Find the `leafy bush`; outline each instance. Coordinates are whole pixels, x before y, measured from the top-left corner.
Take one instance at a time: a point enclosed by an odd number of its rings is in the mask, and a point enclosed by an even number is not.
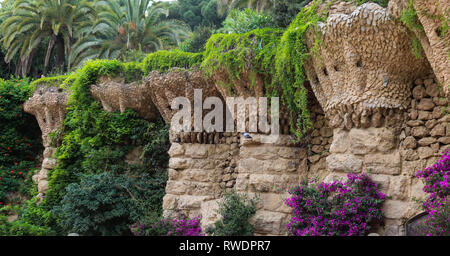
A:
[[[425,184],[423,191],[429,194],[429,197],[423,202],[423,206],[428,215],[424,223],[423,234],[429,236],[433,235],[440,236],[450,236],[450,209],[449,205],[450,183],[450,150],[447,150],[442,156],[439,161],[432,166],[417,172],[416,177],[424,180]]]
[[[9,194],[18,192],[28,197],[30,188],[32,184],[31,177],[34,171],[39,165],[36,159],[38,154],[42,152],[41,137],[40,129],[34,117],[24,112],[23,105],[30,95],[30,88],[27,80],[12,79],[4,80],[0,79],[0,176],[0,204],[7,204],[8,193]]]
[[[268,10],[268,14],[273,18],[275,24],[279,27],[284,27],[282,28],[288,27],[291,22],[293,21],[301,9],[312,0],[272,0],[273,4],[272,7]]]
[[[217,0],[177,0],[170,5],[169,14],[169,19],[177,19],[182,21],[188,24],[191,28],[193,30],[200,26],[204,26],[219,27],[224,18],[217,14]]]
[[[105,112],[100,104],[94,100],[90,92],[90,86],[96,83],[100,76],[118,76],[125,77],[129,81],[140,79],[143,75],[141,63],[122,63],[115,61],[96,60],[87,63],[82,69],[77,71],[74,76],[74,81],[71,87],[73,92],[69,99],[68,112],[62,129],[63,135],[62,143],[57,150],[58,165],[49,174],[49,186],[44,203],[48,211],[58,205],[66,192],[65,188],[68,184],[79,182],[79,176],[86,173],[98,173],[104,171],[111,171],[117,173],[125,173],[130,167],[123,159],[132,148],[141,146],[146,148],[147,156],[149,150],[158,149],[158,156],[146,162],[145,167],[157,167],[163,170],[168,160],[167,153],[161,151],[167,147],[168,139],[162,139],[169,134],[156,132],[165,127],[161,120],[152,123],[142,119],[134,112],[129,110],[124,113],[116,112]]]
[[[85,235],[122,235],[129,234],[128,225],[136,221],[138,216],[138,208],[135,200],[130,191],[132,185],[132,181],[124,175],[116,177],[108,172],[100,174],[84,176],[81,180],[80,184],[74,183],[66,187],[67,193],[61,202],[61,207],[56,207],[56,212],[61,214],[63,226],[73,232]]]
[[[260,29],[270,27],[275,27],[274,21],[273,21],[272,17],[261,12],[257,12],[251,9],[247,8],[248,9],[240,10],[236,9],[231,12],[223,22],[223,28],[217,30],[222,33],[237,33],[239,34],[248,32],[256,29]]]
[[[37,198],[33,198],[26,201],[18,213],[18,218],[21,222],[30,224],[37,227],[40,227],[48,231],[49,234],[63,234],[63,230],[59,223],[58,216],[54,214],[50,211],[45,210],[42,206],[37,204]]]
[[[354,236],[367,234],[371,227],[373,221],[382,221],[381,205],[385,199],[385,195],[379,192],[376,184],[373,183],[366,174],[348,174],[348,180],[344,183],[338,181],[328,184],[323,182],[314,187],[309,186],[308,181],[304,181],[301,186],[291,189],[289,192],[292,196],[286,200],[286,204],[291,207],[293,216],[287,227],[290,235],[301,236]]]
[[[0,216],[0,236],[37,236],[54,235],[54,232],[49,228],[47,228],[30,224],[26,222],[20,221],[22,220],[17,220],[10,222],[9,223],[7,217],[3,216]]]
[[[256,212],[256,208],[259,198],[250,198],[245,194],[238,194],[235,190],[230,193],[226,193],[223,198],[223,201],[219,205],[218,213],[221,215],[221,219],[214,223],[214,226],[207,229],[206,233],[217,236],[249,236],[253,235],[254,229],[253,225],[248,221]]]
[[[211,29],[212,28],[200,26],[202,27],[197,27],[194,31],[191,37],[183,42],[180,47],[180,50],[186,52],[191,52],[195,53],[202,52],[205,50],[205,45],[209,38],[211,37],[212,33]]]
[[[170,218],[163,219],[152,225],[147,224],[143,223],[139,223],[133,224],[130,228],[133,235],[138,236],[202,236],[202,230],[200,226],[200,217],[195,217],[197,218],[189,219],[184,218],[180,219],[168,219]]]

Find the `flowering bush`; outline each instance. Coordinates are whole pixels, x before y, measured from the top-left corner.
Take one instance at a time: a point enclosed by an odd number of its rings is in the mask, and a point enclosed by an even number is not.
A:
[[[0,206],[10,204],[9,195],[18,192],[25,196],[29,196],[32,185],[31,177],[35,168],[40,165],[36,159],[38,154],[42,152],[41,135],[39,127],[35,118],[31,115],[24,112],[23,107],[24,102],[28,99],[30,92],[28,80],[10,78],[12,79],[6,80],[0,79]]]
[[[439,161],[434,164],[434,165],[423,170],[419,170],[416,174],[416,177],[424,179],[425,184],[423,191],[431,195],[423,202],[423,206],[428,215],[424,223],[425,230],[423,230],[425,235],[431,236],[432,235],[441,235],[450,236],[450,211],[448,203],[448,199],[450,190],[449,186],[450,176],[450,150],[447,150],[442,156]]]
[[[346,236],[365,235],[371,228],[370,224],[374,221],[382,221],[381,205],[385,199],[385,195],[379,192],[376,184],[373,183],[366,174],[348,174],[348,180],[344,183],[335,180],[332,184],[321,183],[315,187],[309,186],[308,182],[304,181],[301,186],[291,189],[289,192],[292,196],[286,200],[286,204],[292,208],[293,217],[287,227],[290,235],[303,236]]]
[[[203,236],[201,227],[200,226],[200,219],[201,218],[197,217],[189,220],[187,219],[162,219],[155,224],[151,225],[144,223],[136,223],[130,227],[132,233],[136,236]]]

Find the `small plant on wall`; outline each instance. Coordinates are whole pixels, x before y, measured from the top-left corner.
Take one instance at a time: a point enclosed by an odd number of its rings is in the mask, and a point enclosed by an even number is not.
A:
[[[219,203],[219,208],[218,212],[221,216],[221,219],[214,223],[214,226],[207,229],[206,231],[209,235],[220,236],[249,236],[253,235],[254,227],[248,220],[255,214],[257,209],[256,206],[259,200],[259,197],[251,198],[246,194],[240,194],[233,190],[231,193],[225,193],[222,203]]]
[[[381,210],[381,206],[385,199],[385,195],[379,191],[377,185],[371,181],[366,174],[355,174],[349,173],[346,182],[335,181],[332,183],[321,183],[315,186],[311,184],[313,182],[303,181],[301,185],[290,190],[291,197],[286,200],[286,204],[292,208],[292,218],[287,227],[289,234],[295,236],[355,236],[366,235],[374,222],[381,222],[383,216]]]

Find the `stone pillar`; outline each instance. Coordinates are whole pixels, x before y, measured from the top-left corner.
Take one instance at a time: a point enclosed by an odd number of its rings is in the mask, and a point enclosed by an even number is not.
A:
[[[24,105],[24,111],[28,113],[32,114],[36,117],[42,133],[43,144],[45,148],[44,153],[44,158],[41,170],[37,174],[33,176],[33,180],[38,184],[38,190],[39,196],[43,196],[48,188],[47,181],[48,172],[56,167],[56,163],[55,150],[56,152],[55,141],[59,138],[51,138],[50,134],[58,131],[61,126],[66,114],[66,107],[68,96],[66,92],[59,88],[54,86],[38,85],[33,95]]]
[[[169,177],[166,188],[166,194],[163,200],[164,216],[175,216],[181,212],[186,216],[191,218],[201,215],[202,219],[201,226],[205,228],[216,221],[218,216],[216,215],[217,203],[225,191],[229,191],[234,188],[237,175],[236,170],[239,151],[239,137],[230,133],[223,137],[218,144],[185,143],[182,141],[179,143],[173,143],[169,151],[170,158],[169,163]]]
[[[312,47],[318,35],[326,47],[319,46],[319,57],[313,55],[305,67],[312,88],[333,130],[333,138],[329,154],[326,158],[326,166],[328,173],[324,180],[331,181],[335,179],[344,180],[348,172],[368,172],[372,178],[388,196],[383,208],[385,216],[385,227],[379,232],[389,235],[403,235],[403,223],[421,210],[411,197],[422,197],[421,186],[413,176],[417,170],[430,165],[447,144],[446,134],[447,120],[443,117],[442,106],[448,104],[445,94],[441,94],[433,77],[426,77],[432,70],[425,58],[418,59],[413,56],[411,45],[411,35],[391,17],[387,10],[374,3],[367,3],[355,8],[345,8],[329,14],[327,23],[319,23],[320,34],[310,32],[307,36],[308,46]],[[412,88],[414,81],[420,87]]]
[[[241,136],[241,142],[239,151],[238,170],[236,184],[237,192],[258,193],[260,197],[257,213],[252,217],[251,221],[255,228],[255,235],[286,235],[286,225],[290,218],[290,213],[291,209],[285,205],[285,200],[289,195],[286,190],[299,184],[299,180],[307,175],[307,149],[301,148],[294,144],[292,136],[282,135],[277,139],[269,143],[262,142],[270,136],[257,134],[251,134],[252,138],[248,140]]]

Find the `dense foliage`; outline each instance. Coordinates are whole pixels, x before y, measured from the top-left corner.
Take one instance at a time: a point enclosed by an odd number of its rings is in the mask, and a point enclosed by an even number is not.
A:
[[[202,26],[198,26],[193,33],[191,38],[187,39],[185,42],[180,45],[180,50],[186,52],[191,52],[195,53],[202,52],[205,50],[205,45],[208,40],[211,36],[212,32],[211,28]]]
[[[131,232],[136,236],[203,236],[202,230],[200,226],[200,219],[201,218],[197,217],[192,219],[183,218],[179,219],[175,219],[165,218],[160,220],[154,224],[140,223],[133,224],[130,228]]]
[[[5,216],[0,216],[0,236],[36,236],[55,235],[50,228],[46,227],[37,226],[24,221],[20,220],[9,222]]]
[[[190,31],[189,27],[182,22],[177,20],[167,18],[169,5],[163,2],[157,3],[149,0],[131,1],[118,0],[116,1],[106,1],[100,0],[95,2],[95,7],[98,17],[95,22],[88,35],[79,39],[73,47],[74,49],[69,60],[75,64],[83,64],[86,60],[94,58],[109,59],[119,59],[124,60],[127,52],[131,50],[138,50],[146,53],[169,48],[176,46],[189,35]]]
[[[72,80],[70,89],[72,93],[69,102],[68,112],[62,130],[62,140],[57,151],[58,166],[49,173],[49,189],[46,193],[46,197],[41,205],[46,211],[56,210],[65,230],[71,230],[88,234],[117,234],[137,219],[129,217],[122,223],[117,221],[117,226],[111,228],[109,222],[96,221],[94,217],[90,223],[84,222],[92,217],[95,211],[86,205],[99,203],[93,198],[87,198],[83,201],[76,201],[72,197],[88,189],[84,185],[98,180],[98,190],[108,189],[108,179],[123,181],[127,175],[129,184],[140,187],[132,194],[137,201],[133,207],[140,211],[140,216],[161,214],[162,201],[167,175],[165,170],[168,159],[168,130],[161,120],[154,122],[149,122],[139,118],[135,112],[129,110],[124,113],[114,112],[105,112],[99,103],[94,100],[89,91],[90,85],[94,84],[100,76],[118,76],[125,77],[127,81],[134,81],[140,79],[143,74],[140,64],[132,63],[121,63],[117,61],[90,61],[81,69],[67,78]],[[131,149],[141,147],[146,160],[139,164],[130,164],[124,161],[125,157]],[[130,200],[130,195],[117,197],[117,205],[123,205]],[[80,220],[71,214],[73,208],[85,209],[85,215],[77,215]],[[115,177],[108,177],[104,183],[99,182],[105,176],[96,176],[105,172],[110,173]],[[85,177],[85,183],[81,184],[81,177]],[[145,196],[146,200],[137,200]],[[104,195],[97,200],[105,199]],[[80,226],[79,222],[83,222],[84,226]]]
[[[203,53],[193,53],[178,51],[160,51],[147,55],[142,64],[142,67],[146,75],[152,70],[166,71],[173,67],[178,67],[187,69],[201,63],[203,59]]]
[[[285,28],[289,26],[289,25],[295,18],[302,8],[312,0],[272,0],[273,4],[271,8],[267,10],[267,13],[273,18],[274,22],[277,26]]]
[[[231,81],[239,78],[241,74],[246,72],[259,74],[265,79],[266,93],[271,96],[281,96],[282,103],[290,113],[291,129],[300,139],[312,125],[309,115],[307,96],[307,90],[304,86],[307,79],[304,69],[304,63],[319,47],[320,39],[319,35],[316,36],[314,47],[310,50],[306,45],[306,30],[317,31],[317,22],[326,20],[327,8],[318,13],[318,5],[322,1],[317,1],[309,6],[302,9],[286,31],[274,28],[257,29],[243,34],[214,34],[206,44],[205,58],[201,65],[209,76],[216,70],[224,70],[229,73]],[[233,88],[230,81],[224,81],[224,86],[228,86],[231,92]]]
[[[450,185],[450,150],[447,150],[442,156],[434,165],[423,170],[421,170],[416,173],[416,177],[423,179],[425,184],[423,191],[429,194],[429,197],[424,201],[423,206],[428,215],[424,223],[424,228],[423,233],[428,236],[432,235],[445,236],[450,236],[450,209],[449,205]]]
[[[315,186],[310,186],[306,180],[298,188],[292,188],[289,192],[292,196],[286,200],[286,204],[292,208],[292,218],[287,227],[290,235],[301,236],[359,236],[366,235],[370,229],[373,222],[382,220],[381,205],[385,199],[385,195],[378,191],[377,185],[372,182],[366,174],[350,174],[347,175],[348,180],[344,183],[337,181],[328,184],[323,182]]]
[[[106,172],[96,175],[89,175],[82,178],[80,183],[73,183],[67,186],[66,190],[67,192],[61,203],[61,207],[57,207],[55,211],[60,212],[62,220],[63,227],[73,232],[85,235],[125,235],[130,232],[126,226],[137,220],[139,215],[139,211],[136,200],[132,194],[133,186],[132,181],[124,175],[115,177],[112,173]]]
[[[91,3],[85,0],[62,0],[58,1],[46,0],[31,1],[29,0],[19,0],[14,2],[14,8],[1,14],[8,18],[1,24],[0,31],[2,35],[3,46],[7,49],[5,60],[9,62],[18,54],[20,62],[17,64],[21,66],[21,75],[25,76],[29,73],[33,59],[39,46],[48,42],[48,46],[45,55],[43,72],[46,73],[52,56],[56,58],[55,68],[62,70],[66,62],[66,57],[70,55],[71,51],[71,47],[76,37],[82,37],[86,32],[86,27],[91,26],[95,17],[95,12]],[[69,59],[67,66],[70,70],[71,64]],[[55,47],[55,54],[51,53]]]
[[[25,196],[29,196],[32,183],[31,178],[36,168],[40,165],[37,158],[38,154],[42,152],[41,137],[40,130],[36,121],[33,116],[28,114],[23,111],[23,104],[28,99],[30,92],[30,86],[26,80],[12,79],[8,80],[0,80],[0,206],[10,203],[8,198],[11,198],[17,192]]]
[[[206,50],[204,54],[204,59],[201,66],[207,75],[212,75],[217,71],[223,71],[227,72],[229,76],[229,81],[223,86],[228,86],[231,90],[233,89],[231,85],[232,81],[239,79],[242,74],[247,72],[258,74],[269,79],[272,67],[280,36],[284,33],[281,29],[268,28],[254,30],[243,34],[214,34],[206,44]]]
[[[242,10],[233,10],[227,17],[223,23],[223,28],[217,30],[222,33],[237,33],[239,34],[248,32],[255,29],[259,29],[267,27],[275,27],[272,17],[268,15],[261,12],[257,12],[251,9],[246,9]]]
[[[204,26],[216,28],[220,27],[225,15],[218,15],[217,10],[217,0],[178,0],[171,5],[169,9],[169,18],[171,18],[183,21],[189,25],[192,30],[194,30],[200,26]]]
[[[249,236],[253,235],[254,229],[253,225],[248,221],[256,212],[256,206],[259,200],[258,197],[251,198],[246,194],[240,194],[233,190],[231,193],[226,193],[219,205],[218,213],[219,213],[221,217],[213,226],[208,228],[207,233],[211,235],[220,236]]]
[[[168,146],[168,128],[161,119],[151,122],[139,118],[135,112],[128,110],[123,113],[104,111],[100,103],[91,97],[90,88],[101,76],[122,77],[128,82],[137,81],[154,70],[165,72],[174,67],[187,69],[201,67],[207,76],[213,76],[217,72],[225,72],[229,79],[220,82],[233,94],[233,83],[247,73],[254,83],[255,74],[264,80],[267,96],[280,96],[284,107],[290,113],[291,127],[299,139],[312,126],[309,115],[304,64],[311,55],[316,54],[321,42],[316,25],[327,18],[327,6],[319,11],[318,5],[324,1],[317,0],[307,7],[308,0],[183,0],[161,3],[149,0],[124,1],[44,0],[5,0],[0,11],[2,50],[0,68],[3,77],[9,77],[9,73],[42,77],[29,85],[26,79],[0,80],[0,214],[16,213],[19,219],[10,222],[0,217],[0,235],[16,234],[37,235],[66,234],[70,231],[88,235],[202,235],[198,219],[162,219],[162,202],[167,178]],[[346,183],[321,184],[314,188],[303,183],[301,187],[291,190],[292,197],[285,202],[293,209],[294,216],[288,227],[290,235],[366,235],[372,221],[381,220],[380,206],[384,197],[366,175],[352,175]],[[31,179],[34,169],[38,168],[37,156],[42,150],[39,128],[34,118],[23,112],[22,105],[38,85],[56,86],[72,92],[63,127],[52,136],[61,138],[56,141],[58,166],[49,173],[49,189],[39,206],[36,197],[26,201],[17,199],[23,206],[15,207],[15,198],[22,196],[29,198],[35,194]],[[424,205],[430,216],[427,221],[429,228],[428,234],[448,234],[448,153],[438,164],[417,175],[427,182],[426,191],[431,195]],[[215,235],[253,235],[253,227],[248,220],[255,214],[257,200],[235,192],[225,195],[219,211],[222,218],[206,232]],[[423,30],[410,0],[400,20],[412,31]],[[124,160],[131,150],[137,148],[141,150],[140,162],[130,163]],[[76,66],[83,67],[69,74],[45,77],[49,72],[64,73]],[[315,36],[312,49],[306,46],[306,31]],[[416,37],[412,42],[416,53],[421,48]],[[439,34],[447,32],[448,24],[444,22]],[[385,7],[388,0],[375,0]],[[357,5],[368,0],[356,0]]]

